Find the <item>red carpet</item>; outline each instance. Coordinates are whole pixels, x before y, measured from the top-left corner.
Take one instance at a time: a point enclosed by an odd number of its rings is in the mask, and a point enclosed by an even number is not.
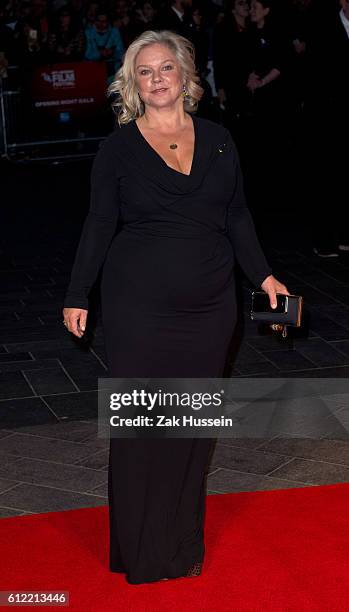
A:
[[[200,577],[171,580],[144,585],[129,585],[122,574],[111,574],[108,569],[108,521],[107,507],[40,514],[0,519],[0,590],[64,590],[70,592],[70,607],[56,609],[91,611],[169,611],[180,609],[187,611],[207,610],[241,612],[328,612],[349,610],[349,484],[208,496],[207,501],[206,524],[206,555],[204,569]]]

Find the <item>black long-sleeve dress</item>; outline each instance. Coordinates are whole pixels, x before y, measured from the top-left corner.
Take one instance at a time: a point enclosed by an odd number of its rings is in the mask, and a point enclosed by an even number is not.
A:
[[[236,321],[234,267],[235,255],[253,285],[259,286],[271,271],[259,244],[251,217],[245,202],[240,168],[235,146],[227,129],[211,121],[193,116],[195,135],[194,155],[190,176],[169,167],[144,138],[134,120],[116,129],[104,142],[94,161],[91,182],[91,205],[84,226],[64,303],[66,307],[88,308],[88,293],[103,263],[101,286],[102,317],[110,377],[221,377],[228,347]],[[196,562],[202,562],[204,555],[203,523],[205,500],[204,480],[212,439],[164,438],[111,438],[109,473],[110,540],[110,571],[126,572],[126,580],[132,584],[155,581],[161,578],[182,576]]]

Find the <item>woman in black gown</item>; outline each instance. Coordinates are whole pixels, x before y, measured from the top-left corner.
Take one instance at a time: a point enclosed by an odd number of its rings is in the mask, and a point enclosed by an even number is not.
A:
[[[117,103],[119,125],[103,144],[94,161],[91,182],[91,204],[83,229],[64,303],[64,320],[69,330],[80,338],[85,328],[89,291],[103,263],[101,290],[102,317],[110,377],[179,377],[188,378],[222,377],[227,350],[236,321],[234,266],[235,255],[253,284],[264,289],[275,302],[275,292],[287,292],[286,287],[275,279],[260,247],[243,194],[241,174],[235,147],[228,131],[221,126],[190,114],[195,108],[202,91],[196,80],[192,43],[173,33],[147,31],[131,44],[110,90],[119,93]],[[204,478],[211,447],[212,439],[187,439],[111,438],[109,472],[110,536],[110,571],[125,572],[127,582],[134,584],[200,574],[204,555],[203,527],[205,500]]]

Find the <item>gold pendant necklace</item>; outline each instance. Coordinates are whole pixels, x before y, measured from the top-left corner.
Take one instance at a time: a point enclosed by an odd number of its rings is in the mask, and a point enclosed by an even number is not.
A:
[[[170,149],[173,150],[177,149],[178,147],[177,143],[171,143],[169,146]]]

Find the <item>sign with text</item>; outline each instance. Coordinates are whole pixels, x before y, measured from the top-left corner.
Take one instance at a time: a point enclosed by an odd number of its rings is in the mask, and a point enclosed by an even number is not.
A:
[[[31,84],[31,96],[34,109],[52,117],[62,113],[68,113],[75,117],[86,116],[90,117],[99,113],[106,103],[107,76],[105,62],[84,61],[80,62],[62,63],[47,65],[42,65],[34,68]]]

